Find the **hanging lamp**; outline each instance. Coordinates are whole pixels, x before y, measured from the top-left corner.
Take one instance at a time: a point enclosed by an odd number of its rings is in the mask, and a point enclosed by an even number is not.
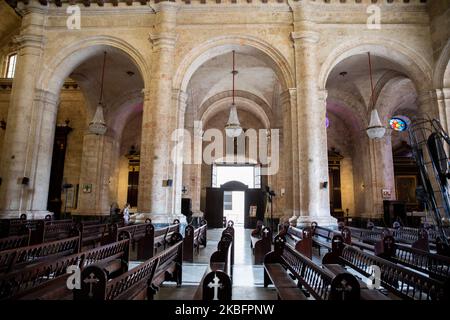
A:
[[[102,69],[101,84],[101,88],[99,102],[97,106],[96,111],[92,120],[89,125],[89,132],[99,135],[103,135],[107,132],[107,127],[104,119],[103,108],[104,110],[103,97],[104,77],[106,58],[106,50],[104,53],[103,67]]]
[[[378,112],[375,107],[374,98],[374,89],[373,85],[372,72],[371,57],[370,52],[368,52],[369,68],[370,79],[371,89],[371,104],[372,108],[371,112],[369,125],[366,131],[367,134],[370,139],[380,139],[385,135],[386,129],[382,124],[379,117]]]
[[[239,137],[242,132],[242,129],[239,121],[236,107],[235,102],[235,77],[238,72],[235,68],[235,52],[234,50],[232,51],[233,55],[233,65],[232,76],[233,74],[232,81],[232,103],[230,108],[230,112],[228,121],[225,127],[225,131],[227,136],[231,138]]]

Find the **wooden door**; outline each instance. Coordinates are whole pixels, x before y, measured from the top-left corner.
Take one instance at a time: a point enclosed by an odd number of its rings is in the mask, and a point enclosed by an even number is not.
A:
[[[208,224],[208,227],[213,228],[222,228],[223,224],[223,211],[224,191],[219,188],[211,188],[207,187],[206,190],[206,199],[205,214],[205,218]]]

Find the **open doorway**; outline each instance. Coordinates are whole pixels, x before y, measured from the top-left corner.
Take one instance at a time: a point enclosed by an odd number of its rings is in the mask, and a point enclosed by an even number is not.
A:
[[[222,226],[224,216],[227,220],[232,220],[237,225],[241,225],[245,228],[255,228],[257,219],[261,220],[264,219],[265,205],[265,195],[261,188],[260,166],[256,164],[214,164],[212,168],[212,186],[206,188],[206,198],[205,217],[208,222],[208,226],[215,228],[223,227]]]
[[[234,220],[235,224],[240,226],[244,225],[245,201],[245,191],[224,191],[224,196],[223,215],[229,220]]]

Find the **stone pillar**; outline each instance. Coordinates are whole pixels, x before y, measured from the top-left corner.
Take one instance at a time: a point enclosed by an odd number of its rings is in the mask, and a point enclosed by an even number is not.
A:
[[[317,44],[319,40],[319,34],[315,32],[302,30],[291,34],[294,44],[296,66],[297,104],[299,152],[300,164],[299,168],[300,188],[300,215],[298,223],[302,225],[315,221],[320,225],[335,225],[336,221],[330,214],[328,187],[324,183],[328,183],[327,135],[325,126],[326,108],[326,90],[319,91],[317,81],[319,68],[317,64]]]
[[[27,5],[18,3],[18,9],[23,17],[22,22],[21,33],[14,39],[19,49],[17,63],[11,96],[3,147],[1,171],[2,183],[0,187],[0,218],[16,218],[25,213],[30,218],[43,218],[47,213],[48,185],[49,181],[56,115],[57,98],[50,92],[36,92],[36,78],[39,73],[45,40],[43,27],[45,22],[46,7],[33,0]]]
[[[173,91],[173,103],[177,108],[177,112],[173,114],[173,126],[179,129],[177,138],[179,141],[172,142],[173,145],[172,150],[173,153],[171,162],[173,173],[173,191],[171,194],[171,199],[170,212],[172,215],[172,219],[185,219],[185,216],[181,214],[181,203],[183,184],[183,163],[184,141],[184,133],[185,113],[187,105],[187,94],[179,89]],[[190,145],[186,147],[190,148]]]
[[[284,179],[285,183],[283,187],[285,188],[284,203],[285,207],[284,214],[289,217],[294,215],[299,216],[299,197],[297,196],[299,191],[299,171],[295,168],[298,168],[298,158],[299,152],[298,147],[296,119],[297,119],[296,89],[291,89],[281,93],[281,101],[283,112],[283,157]]]
[[[441,89],[437,89],[436,91],[436,95],[439,113],[439,118],[441,122],[443,128],[447,133],[449,132],[450,116],[450,88],[445,88]]]
[[[372,197],[372,208],[362,216],[370,218],[382,218],[384,213],[383,204],[383,200],[396,200],[395,179],[394,172],[392,148],[390,130],[386,134],[383,138],[375,140],[369,140],[370,147],[371,171],[371,183],[370,185]],[[392,196],[383,198],[382,190],[389,190]]]
[[[79,198],[78,207],[76,212],[81,215],[110,215],[111,197],[112,193],[110,191],[111,175],[114,174],[114,163],[116,155],[116,145],[114,137],[107,135],[97,135],[92,133],[88,133],[84,136],[83,145],[83,149],[81,165]]]
[[[172,132],[176,127],[171,117],[178,112],[172,98],[172,84],[174,55],[177,36],[175,30],[178,5],[171,2],[159,2],[155,7],[158,23],[150,36],[150,41],[153,46],[152,63],[152,70],[150,84],[147,90],[143,108],[143,115],[139,188],[138,203],[138,211],[156,222],[166,223],[171,222],[172,214],[170,206],[175,186],[163,185],[168,180],[173,180],[174,178],[170,163],[171,159],[170,141]]]
[[[432,90],[434,91],[425,91],[419,92],[418,97],[418,101],[420,117],[430,118],[432,119],[434,118],[439,119],[440,113],[436,91]]]

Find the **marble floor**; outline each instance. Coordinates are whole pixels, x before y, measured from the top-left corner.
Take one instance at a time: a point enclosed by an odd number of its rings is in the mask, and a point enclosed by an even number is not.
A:
[[[263,288],[263,269],[262,265],[253,265],[253,257],[250,246],[250,229],[245,229],[241,226],[235,226],[235,263],[233,267],[233,300],[274,300],[277,298],[275,288]],[[211,254],[215,251],[223,229],[208,229],[208,242],[206,248],[201,248],[199,255],[195,255],[193,263],[183,263],[183,279],[182,286],[177,288],[174,284],[168,283],[164,283],[155,297],[156,300],[188,300],[192,299],[204,273],[207,268]]]

